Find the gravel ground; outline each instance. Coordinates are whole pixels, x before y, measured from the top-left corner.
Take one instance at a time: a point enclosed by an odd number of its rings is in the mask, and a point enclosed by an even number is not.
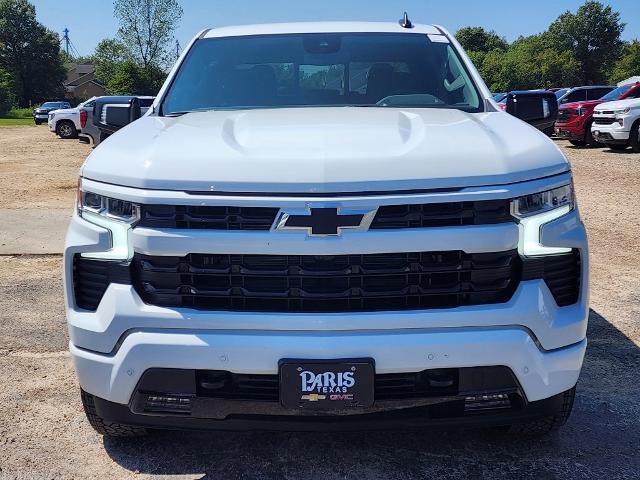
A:
[[[481,431],[302,434],[292,433],[168,432],[135,441],[107,440],[94,433],[85,420],[71,363],[67,353],[59,256],[0,256],[0,478],[195,478],[382,479],[419,478],[637,478],[640,467],[640,384],[637,379],[640,363],[640,245],[636,237],[640,231],[640,155],[597,149],[576,149],[563,142],[557,142],[573,163],[579,203],[590,234],[592,276],[589,345],[573,415],[561,432],[544,438],[525,439]],[[0,207],[41,206],[56,208],[71,205],[78,168],[89,149],[74,142],[58,141],[44,128],[0,129]],[[36,182],[37,192],[29,194],[30,181]],[[27,148],[27,138],[34,147]]]

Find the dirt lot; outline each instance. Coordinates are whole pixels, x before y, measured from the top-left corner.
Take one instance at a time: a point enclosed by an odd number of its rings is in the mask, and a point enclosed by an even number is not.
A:
[[[572,161],[579,201],[590,234],[592,285],[589,345],[573,417],[558,434],[540,439],[519,439],[482,431],[370,433],[366,434],[164,433],[134,441],[104,440],[92,431],[85,419],[79,400],[78,389],[67,352],[59,256],[0,256],[0,478],[146,478],[150,477],[179,478],[399,479],[404,478],[638,478],[640,455],[640,271],[640,154],[614,153],[604,149],[576,149],[557,142]],[[65,208],[72,204],[78,168],[89,149],[72,141],[59,141],[43,127],[0,128],[0,208],[50,207]]]

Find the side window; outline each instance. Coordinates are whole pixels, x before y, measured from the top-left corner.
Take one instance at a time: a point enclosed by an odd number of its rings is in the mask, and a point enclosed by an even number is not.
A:
[[[95,104],[95,99],[94,101],[88,102],[84,104],[84,108],[93,108],[93,107]]]
[[[578,90],[570,93],[563,99],[562,103],[570,103],[574,102],[583,101],[585,100],[585,90]]]
[[[607,93],[611,89],[595,88],[593,89],[588,89],[587,92],[587,100],[595,100],[599,99]]]

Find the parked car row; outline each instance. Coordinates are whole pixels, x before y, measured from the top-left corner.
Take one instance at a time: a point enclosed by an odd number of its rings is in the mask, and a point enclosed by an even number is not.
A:
[[[567,88],[554,88],[547,90],[555,95],[558,104],[557,119],[550,127],[547,122],[541,129],[550,135],[555,134],[558,138],[567,139],[575,146],[593,146],[597,144],[603,144],[614,150],[623,150],[629,147],[635,152],[640,152],[640,82],[633,81],[618,86],[596,85]],[[507,104],[509,96],[512,92],[499,92],[492,95],[502,110],[508,111]],[[527,92],[541,92],[545,90],[531,90]]]
[[[560,106],[558,119],[555,126],[555,134],[560,138],[568,139],[572,144],[579,146],[592,146],[601,142],[614,149],[624,149],[630,146],[636,151],[640,151],[637,146],[638,141],[637,137],[632,144],[633,132],[637,135],[639,122],[637,113],[635,117],[631,111],[640,98],[640,82],[613,87],[600,98],[566,103]],[[598,107],[598,116],[596,124],[595,111]],[[625,117],[619,119],[618,114]]]
[[[93,97],[72,108],[68,101],[53,101],[44,103],[33,111],[34,121],[38,125],[46,121],[51,132],[63,139],[73,139],[77,138],[83,143],[88,143],[95,147],[112,132],[100,127],[100,121],[94,122],[94,118],[98,118],[95,113],[96,106],[100,106],[101,112],[104,106],[116,107],[128,103],[135,98],[140,108],[140,116],[145,114],[152,104],[155,97],[149,96],[112,96],[108,97]]]

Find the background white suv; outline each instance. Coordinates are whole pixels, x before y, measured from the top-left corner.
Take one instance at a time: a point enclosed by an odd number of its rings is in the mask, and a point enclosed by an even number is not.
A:
[[[640,153],[640,98],[629,99],[605,103],[598,105],[595,109],[593,115],[594,119],[591,129],[593,137],[599,142],[605,144],[610,148],[614,150],[623,150],[630,146],[635,153]]]

